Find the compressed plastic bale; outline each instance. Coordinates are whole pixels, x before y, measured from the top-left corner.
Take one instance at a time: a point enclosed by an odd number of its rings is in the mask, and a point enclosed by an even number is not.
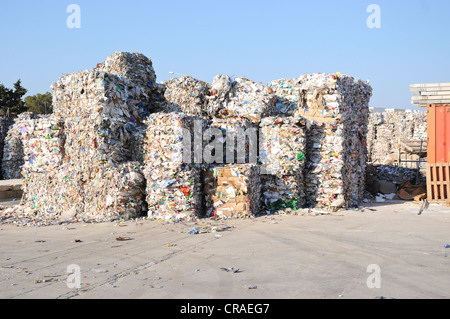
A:
[[[333,201],[344,199],[344,179],[343,175],[344,161],[343,155],[344,151],[342,125],[337,126],[327,123],[313,124],[308,131],[307,156],[307,164],[305,172],[305,176],[307,205],[313,207],[317,206],[321,208],[330,207]]]
[[[203,149],[204,145],[203,138],[203,133],[209,122],[209,121],[203,118],[182,113],[155,113],[148,117],[146,122],[147,128],[145,139],[145,155],[146,169],[155,168],[177,168],[185,164],[203,164]]]
[[[52,87],[54,95],[53,104],[56,115],[65,118],[67,145],[67,154],[79,154],[81,160],[109,161],[119,163],[132,160],[132,153],[134,134],[139,131],[138,127],[143,125],[139,105],[131,98],[136,92],[135,88],[130,87],[130,83],[127,79],[106,73],[93,70],[81,72],[61,77]]]
[[[24,180],[24,194],[23,201],[26,207],[31,208],[35,215],[41,219],[54,220],[60,219],[64,213],[71,212],[72,216],[66,219],[83,220],[84,208],[84,190],[82,185],[83,175],[78,170],[74,170],[73,166],[69,164],[63,164],[57,168],[44,173],[30,173]]]
[[[205,116],[207,111],[207,97],[209,96],[210,86],[207,82],[201,81],[189,76],[183,76],[183,77],[171,79],[164,83],[165,89],[164,97],[167,103],[166,108],[168,112],[179,112],[191,115],[200,116]]]
[[[8,141],[7,140],[9,129],[13,122],[12,118],[7,117],[4,117],[0,118],[0,160],[3,160],[4,157],[5,145]],[[5,174],[3,170],[3,167],[0,167],[0,179],[4,179]],[[12,145],[7,146],[11,149],[14,146]],[[8,155],[9,156],[11,156],[11,150]]]
[[[249,79],[243,77],[239,77],[232,80],[227,76],[221,75],[214,78],[208,104],[208,114],[212,117],[245,117],[255,122],[259,122],[262,117],[272,114],[275,102],[275,98],[269,89],[261,83],[257,83]]]
[[[29,121],[29,125],[27,129],[27,133],[22,134],[22,140],[24,151],[24,159],[25,163],[23,167],[24,171],[39,172],[45,172],[57,168],[62,163],[64,155],[64,135],[62,132],[63,126],[63,122],[53,117],[48,117]]]
[[[239,218],[259,215],[261,212],[261,181],[260,166],[252,164],[212,166],[205,172],[204,180],[206,216],[216,216],[228,218]]]
[[[156,74],[153,68],[153,64],[151,59],[140,53],[120,52],[116,52],[107,58],[104,62],[97,65],[98,69],[106,72],[115,74],[121,77],[130,79],[134,82],[140,82],[142,86],[151,87],[156,81]],[[152,83],[147,83],[151,81]]]

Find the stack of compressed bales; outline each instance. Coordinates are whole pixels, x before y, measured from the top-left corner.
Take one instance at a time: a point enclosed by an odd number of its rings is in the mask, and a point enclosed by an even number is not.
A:
[[[124,54],[125,59],[118,58],[120,54],[106,60],[118,62],[109,71],[118,73],[123,72],[121,76],[100,70],[110,64],[99,65],[96,69],[63,76],[52,86],[54,113],[55,118],[64,118],[64,151],[63,162],[54,169],[54,178],[47,178],[48,184],[35,184],[36,187],[28,187],[26,191],[28,198],[40,201],[40,205],[33,204],[33,200],[28,200],[35,210],[52,213],[56,216],[62,216],[69,211],[73,218],[89,220],[112,220],[140,216],[146,207],[143,194],[145,182],[138,162],[133,161],[133,145],[137,127],[148,110],[139,102],[148,89],[150,80],[154,77],[149,59],[142,59],[136,54]],[[61,190],[57,196],[49,196],[52,190],[56,193]],[[127,76],[134,77],[133,81],[128,80]],[[47,186],[47,191],[41,189]]]
[[[307,134],[307,167],[305,176],[308,205],[324,208],[352,207],[359,204],[364,198],[367,149],[367,136],[369,116],[369,103],[372,93],[372,89],[368,83],[346,75],[317,73],[299,77],[299,106],[295,112],[295,116],[303,116],[312,122]]]
[[[146,192],[146,199],[150,216],[168,219],[172,218],[187,219],[195,218],[203,215],[201,169],[203,144],[202,139],[202,134],[206,124],[204,119],[181,113],[154,113],[145,121],[148,127],[146,136],[144,174],[147,181]]]
[[[261,178],[264,207],[267,211],[275,211],[285,208],[299,209],[304,203],[305,199],[303,170],[306,158],[306,120],[302,118],[290,117],[268,117],[262,119],[260,126],[260,161],[262,168],[262,174]]]
[[[63,123],[52,116],[36,119],[31,119],[21,124],[21,140],[23,144],[24,162],[22,173],[24,180],[24,200],[42,216],[50,216],[55,213],[59,209],[70,209],[72,206],[61,202],[64,195],[59,183],[59,169],[63,161],[64,155],[64,140]]]
[[[414,111],[399,111],[389,110],[381,113],[371,113],[369,124],[368,149],[369,155],[368,161],[380,165],[392,165],[398,160],[399,150],[401,147],[400,141],[412,141],[419,142],[422,140],[426,141],[427,135],[427,116],[426,112]]]
[[[208,114],[211,119],[210,128],[215,133],[213,142],[206,137],[207,142],[211,142],[216,148],[214,160],[206,169],[205,176],[205,196],[206,214],[209,216],[213,215],[231,217],[241,217],[259,214],[261,206],[261,174],[258,162],[258,136],[259,124],[262,118],[273,113],[275,98],[267,87],[243,77],[232,79],[225,75],[219,75],[214,78],[208,99]]]
[[[0,159],[1,161],[4,157],[4,151],[6,147],[7,142],[7,138],[9,134],[10,127],[13,123],[12,119],[8,117],[1,117],[0,120]],[[8,173],[5,174],[2,167],[0,167],[0,179],[4,179],[5,175],[8,175]],[[11,140],[11,137],[9,137],[9,140]]]

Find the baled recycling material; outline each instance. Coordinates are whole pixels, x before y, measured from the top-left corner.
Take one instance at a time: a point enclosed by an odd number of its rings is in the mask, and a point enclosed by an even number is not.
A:
[[[269,211],[276,211],[281,209],[290,208],[300,209],[304,204],[305,197],[304,182],[304,168],[306,160],[306,119],[294,117],[268,117],[261,120],[260,127],[260,149],[261,177],[264,208]]]
[[[247,78],[241,77],[233,79],[225,75],[219,75],[215,77],[211,87],[211,94],[209,98],[208,109],[208,114],[213,117],[245,117],[255,122],[259,122],[263,116],[272,115],[275,103],[275,98],[270,89],[261,83],[257,83]]]
[[[275,95],[275,100],[274,115],[285,116],[293,116],[298,108],[300,100],[300,88],[298,79],[281,79],[268,83],[269,91]]]
[[[8,128],[4,142],[2,166],[3,180],[16,179],[22,179],[22,170],[24,163],[24,149],[23,140],[28,135],[28,127],[34,126],[34,121],[40,117],[31,113],[25,112],[27,113],[22,113],[13,121],[12,125]]]
[[[336,208],[357,206],[364,199],[366,162],[367,156],[367,129],[369,118],[369,103],[372,93],[372,89],[368,83],[350,76],[339,74],[328,74],[317,73],[299,77],[300,94],[299,107],[295,114],[307,118],[311,123],[308,133],[307,149],[308,155],[308,162],[305,176],[307,199],[309,205],[332,209]]]
[[[306,129],[306,119],[294,117],[268,117],[261,120],[260,127],[260,161],[265,172],[269,174],[281,176],[292,175],[297,172],[301,175],[305,163]]]
[[[373,90],[366,82],[341,74],[309,74],[296,79],[272,81],[266,86],[243,77],[231,78],[225,75],[217,75],[211,84],[186,76],[158,84],[151,60],[141,54],[117,52],[93,69],[61,76],[52,87],[54,114],[47,117],[18,120],[6,139],[3,172],[14,172],[19,165],[24,177],[25,205],[38,216],[87,221],[122,220],[146,215],[160,219],[193,219],[205,216],[216,216],[225,218],[255,216],[261,213],[305,207],[348,208],[359,204],[364,197],[369,115],[368,104]],[[12,162],[20,159],[21,149],[23,153],[23,163],[18,165]]]
[[[108,70],[121,75],[101,71],[101,65],[96,69],[63,76],[52,86],[53,96],[54,117],[64,119],[64,145],[62,163],[53,170],[43,175],[43,182],[39,184],[39,177],[31,170],[30,184],[26,188],[27,204],[42,213],[60,215],[67,211],[71,211],[74,218],[86,220],[103,220],[126,219],[139,216],[144,210],[145,204],[144,189],[145,181],[142,174],[140,163],[133,161],[133,150],[134,134],[142,134],[136,127],[143,125],[142,120],[149,112],[149,104],[141,103],[140,99],[147,94],[154,78],[150,60],[137,58],[127,54],[125,59],[115,59],[116,55],[106,61],[116,61],[120,67],[112,67]],[[50,192],[52,185],[58,192],[58,196],[42,196],[46,186]],[[25,169],[29,164],[33,169],[35,165],[25,157]],[[121,76],[133,76],[133,81]],[[133,67],[133,60],[138,64]]]
[[[205,140],[209,144],[205,150],[205,156],[204,161],[208,164],[242,164],[251,163],[256,164],[258,160],[258,128],[256,124],[246,118],[214,118],[208,122],[209,131],[205,131],[204,136]],[[211,155],[209,161],[206,155]],[[221,159],[219,154],[222,153],[223,157]]]
[[[393,165],[396,160],[398,160],[399,152],[401,148],[400,143],[403,141],[413,141],[418,142],[422,140],[427,142],[427,113],[419,111],[400,111],[390,110],[382,113],[371,113],[368,128],[369,133],[368,144],[368,161],[377,165]]]
[[[148,127],[146,135],[144,175],[147,181],[146,196],[149,216],[170,219],[188,219],[202,216],[202,189],[201,174],[202,158],[198,158],[198,151],[203,152],[202,132],[205,128],[205,121],[201,118],[180,113],[156,113],[149,116],[146,122]]]
[[[207,111],[207,103],[210,90],[210,84],[193,78],[189,76],[184,76],[184,77],[172,79],[164,83],[165,87],[165,92],[164,96],[166,101],[166,105],[165,107],[166,111],[179,112],[192,115],[201,116],[205,116]]]
[[[237,217],[247,217],[254,216],[260,213],[261,205],[261,195],[260,166],[253,164],[239,164],[237,165],[222,165],[212,166],[206,171],[204,179],[205,183],[204,190],[205,194],[206,216],[216,216],[228,218]]]

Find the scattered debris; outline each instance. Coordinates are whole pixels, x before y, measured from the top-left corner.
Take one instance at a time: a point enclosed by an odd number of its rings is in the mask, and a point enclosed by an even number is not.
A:
[[[117,237],[116,240],[117,241],[128,241],[132,240],[132,238],[123,236],[119,236],[121,237]]]
[[[243,272],[239,269],[231,268],[219,268],[222,270],[226,272],[239,273]]]

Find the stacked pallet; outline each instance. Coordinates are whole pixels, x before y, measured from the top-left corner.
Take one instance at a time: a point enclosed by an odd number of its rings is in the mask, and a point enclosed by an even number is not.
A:
[[[426,108],[430,104],[450,104],[450,83],[434,83],[430,84],[413,84],[409,86],[413,95],[411,103],[422,108]]]

